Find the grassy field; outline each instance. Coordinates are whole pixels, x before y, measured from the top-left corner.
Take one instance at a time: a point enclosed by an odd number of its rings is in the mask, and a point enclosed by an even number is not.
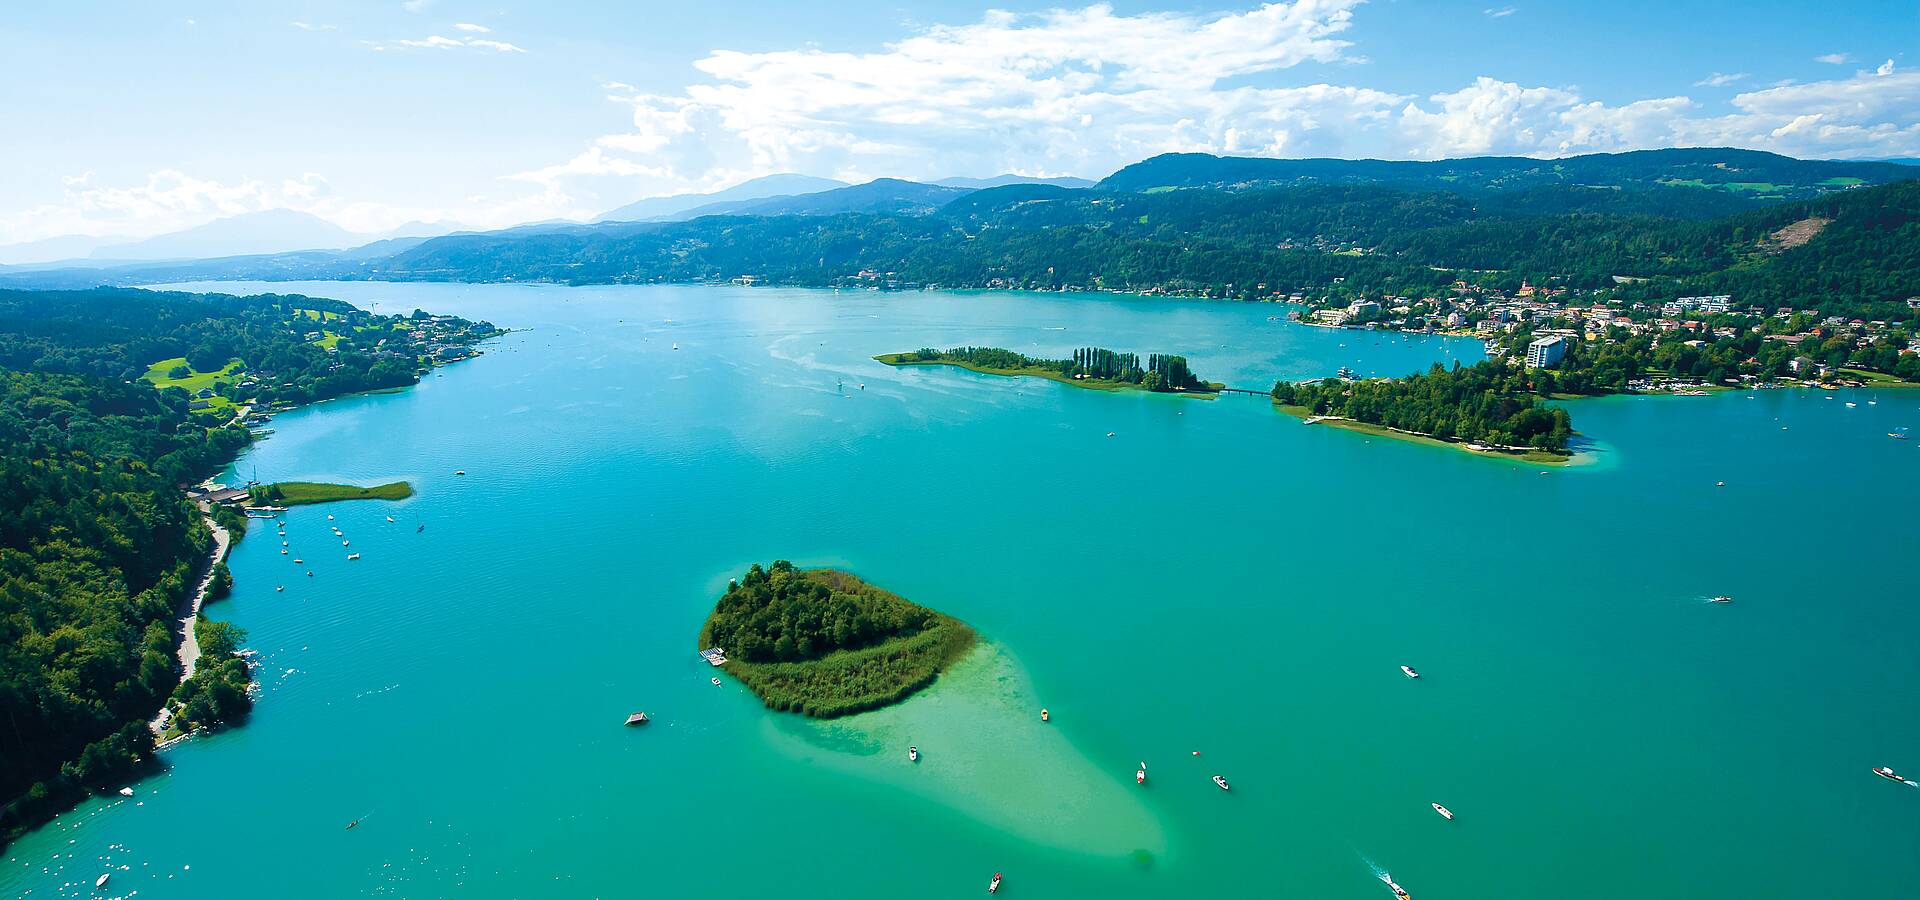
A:
[[[1847,187],[1864,184],[1866,180],[1855,177],[1848,177],[1842,176],[1830,178],[1817,183],[1820,185],[1825,186]]]
[[[238,358],[231,361],[220,370],[205,372],[194,372],[182,378],[170,378],[167,373],[176,367],[186,365],[185,357],[177,357],[153,363],[142,377],[157,388],[180,387],[191,393],[211,387],[214,381],[220,379],[231,379],[238,375],[244,367]]]
[[[1839,370],[1842,375],[1865,382],[1868,387],[1879,388],[1920,388],[1920,382],[1911,382],[1903,381],[1895,376],[1884,373],[1863,370],[1843,368]]]
[[[1009,377],[1035,377],[1083,388],[1111,392],[1146,390],[1138,384],[1106,379],[1076,379],[1052,369],[1031,366],[1014,369],[1007,369],[979,366],[959,361],[945,360],[921,360],[913,358],[913,353],[893,353],[873,357],[878,361],[891,366],[926,366],[939,365],[956,367],[984,374]],[[1207,399],[1218,398],[1215,391],[1176,391],[1163,393]]]
[[[335,312],[309,309],[301,309],[296,312],[310,319],[322,321],[327,321],[340,318],[340,314]]]
[[[1482,457],[1553,466],[1569,465],[1573,459],[1571,455],[1538,450],[1518,451],[1490,450],[1475,450],[1463,442],[1441,440],[1433,437],[1396,430],[1380,425],[1342,418],[1319,421],[1316,425],[1330,426],[1374,436],[1433,446],[1445,447]],[[1314,414],[1307,407],[1283,405],[1276,403],[1275,407],[1281,411],[1305,420]]]
[[[341,336],[330,331],[325,331],[321,339],[312,343],[324,349],[333,349],[338,343]]]
[[[313,482],[284,482],[264,485],[252,491],[255,501],[289,506],[363,499],[400,500],[408,498],[414,493],[410,483],[401,481],[371,487]]]
[[[872,647],[833,653],[816,660],[780,663],[754,663],[731,659],[722,667],[753,690],[770,708],[822,718],[831,718],[880,708],[898,702],[934,682],[939,673],[961,659],[977,640],[970,626],[942,615],[940,624],[909,637],[893,639]]]

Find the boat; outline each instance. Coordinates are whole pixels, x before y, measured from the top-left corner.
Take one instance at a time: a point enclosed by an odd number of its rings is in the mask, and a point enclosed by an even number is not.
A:
[[[342,542],[342,546],[345,547],[350,545],[350,541],[343,539]]]
[[[296,558],[292,561],[296,564],[302,564],[304,560]]]
[[[628,716],[625,721],[625,725],[630,726],[647,725],[650,721],[649,717],[643,712],[634,712]]]
[[[716,686],[721,686],[721,681],[718,677],[711,678],[711,683]]]
[[[1410,679],[1417,679],[1421,677],[1417,671],[1410,667],[1402,664],[1399,669]]]
[[[130,787],[122,787],[118,792],[121,796],[130,797],[134,796],[134,790]]]
[[[1388,886],[1399,900],[1410,900],[1410,896],[1406,890],[1392,880],[1390,873],[1382,872],[1378,876],[1380,880]]]
[[[1906,784],[1907,780],[1889,767],[1872,767],[1873,773],[1886,779]]]
[[[276,588],[276,592],[284,592],[284,585],[278,585]]]
[[[360,559],[361,554],[357,553],[352,553],[347,556],[347,560],[356,560]]]
[[[416,533],[420,533],[424,531],[424,522],[416,528]]]
[[[289,552],[287,548],[283,547],[281,551],[282,555],[287,555]]]
[[[326,517],[328,521],[335,521],[335,516],[329,513]]]
[[[456,470],[453,475],[459,476],[463,476],[466,474],[464,470]]]
[[[1728,603],[1732,602],[1732,598],[1729,596],[1720,595],[1722,596],[1715,596],[1710,598],[1710,602],[1717,603]]]
[[[1857,403],[1850,401],[1844,405],[1848,408],[1857,408]]]
[[[1908,428],[1903,426],[1887,433],[1889,437],[1903,440],[1908,438]]]
[[[1438,814],[1450,821],[1454,819],[1454,814],[1445,807],[1438,803],[1432,803],[1431,805]]]
[[[1050,714],[1048,709],[1044,708],[1040,711],[1040,720],[1044,723],[1050,721]]]
[[[672,350],[676,350],[676,352],[679,348],[677,342],[676,342],[672,344]]]
[[[96,890],[103,888],[107,883],[111,876],[110,872],[99,876],[94,885]]]
[[[392,523],[396,520],[391,516],[385,517],[387,522]]]
[[[908,749],[908,754],[910,761],[916,762],[919,758],[919,752],[916,746],[910,746]]]
[[[988,894],[996,893],[1002,881],[1002,874],[999,872],[995,872],[988,888]]]
[[[1213,782],[1223,790],[1223,791],[1230,790],[1230,786],[1223,776],[1215,774],[1212,778]]]
[[[1141,762],[1136,773],[1136,784],[1143,784],[1147,779],[1145,762]]]

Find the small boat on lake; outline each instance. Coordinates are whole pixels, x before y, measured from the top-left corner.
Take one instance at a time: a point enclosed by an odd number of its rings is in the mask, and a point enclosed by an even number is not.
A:
[[[121,796],[130,797],[134,796],[134,790],[130,787],[122,787],[118,792]]]
[[[1147,778],[1145,762],[1140,762],[1139,767],[1136,773],[1136,784],[1144,784]]]
[[[347,559],[351,561],[360,559],[361,554],[356,552],[348,555]]]
[[[916,746],[909,746],[908,750],[908,754],[910,761],[917,762],[919,758],[919,752]]]
[[[993,876],[988,888],[988,894],[996,893],[1002,881],[1002,874],[996,871]]]
[[[1895,439],[1904,440],[1908,438],[1908,427],[1902,426],[1893,431],[1887,432],[1888,436]]]
[[[453,475],[459,476],[463,476],[467,473],[463,470],[456,470]]]
[[[715,677],[711,679],[711,683],[715,686],[720,686],[722,682],[719,678]]]
[[[1419,673],[1409,666],[1401,665],[1400,668],[1403,673],[1410,679],[1417,679],[1421,677]]]
[[[1729,596],[1722,595],[1709,598],[1711,603],[1728,603],[1732,602],[1732,598]]]
[[[1040,720],[1044,723],[1050,721],[1050,714],[1047,708],[1043,708],[1040,712]]]
[[[94,885],[96,890],[103,888],[108,882],[111,876],[110,872],[99,876]]]
[[[1908,783],[1907,779],[1897,773],[1889,767],[1872,767],[1873,773],[1885,779],[1902,783]]]
[[[284,592],[284,585],[278,585],[276,588],[276,592]]]
[[[1444,806],[1438,803],[1432,803],[1431,805],[1438,814],[1450,821],[1454,819],[1454,814]]]
[[[1382,872],[1378,876],[1380,880],[1388,886],[1399,900],[1410,900],[1410,895],[1402,887],[1392,880],[1390,873]]]
[[[392,523],[396,520],[391,516],[385,517],[387,522]]]
[[[634,712],[627,717],[624,724],[628,726],[636,726],[648,724],[650,720],[646,713],[642,712]]]
[[[1212,778],[1213,782],[1224,791],[1230,790],[1230,786],[1223,776],[1215,774]]]
[[[292,561],[296,564],[302,564],[304,560],[296,558]]]

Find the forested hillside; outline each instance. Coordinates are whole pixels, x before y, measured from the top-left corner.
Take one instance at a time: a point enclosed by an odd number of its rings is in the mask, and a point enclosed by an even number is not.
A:
[[[466,350],[493,327],[446,317],[376,317],[336,301],[294,296],[239,297],[103,289],[69,292],[0,291],[0,839],[59,811],[83,790],[116,787],[154,748],[148,721],[180,683],[171,618],[212,546],[201,516],[178,488],[216,472],[250,439],[234,404],[294,403],[416,381],[432,345]],[[232,656],[239,635],[217,623],[203,623],[202,660],[193,682],[176,694],[186,721],[207,725],[245,712],[246,665]],[[154,365],[177,358],[179,369],[198,370],[220,405],[191,395]]]

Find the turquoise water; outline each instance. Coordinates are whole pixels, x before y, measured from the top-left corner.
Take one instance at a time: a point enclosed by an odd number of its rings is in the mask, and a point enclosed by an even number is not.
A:
[[[1480,352],[1475,342],[1312,329],[1268,320],[1275,307],[1074,296],[830,293],[724,288],[344,284],[254,286],[486,318],[520,330],[405,393],[338,400],[282,416],[237,468],[265,479],[414,480],[413,500],[299,508],[287,515],[296,568],[264,527],[235,548],[235,594],[211,610],[250,629],[265,691],[250,725],[169,749],[166,770],[8,847],[0,891],[79,897],[112,865],[111,895],[606,897],[708,891],[727,896],[977,896],[997,869],[1009,896],[1386,898],[1376,865],[1421,898],[1861,898],[1920,882],[1920,791],[1872,777],[1873,764],[1920,772],[1920,667],[1910,617],[1919,441],[1888,441],[1892,426],[1920,424],[1920,392],[1770,393],[1577,401],[1576,424],[1596,441],[1595,464],[1551,471],[1299,424],[1257,399],[1114,395],[938,368],[888,369],[868,357],[923,345],[991,344],[1053,355],[1081,345],[1187,353],[1201,375],[1252,388],[1341,366],[1390,375]],[[693,656],[693,636],[728,576],[772,558],[839,567],[973,623],[990,643],[932,690],[894,709],[826,724],[768,712]],[[339,525],[364,558],[349,563],[327,526]],[[644,730],[619,725],[636,708],[659,720]]]

